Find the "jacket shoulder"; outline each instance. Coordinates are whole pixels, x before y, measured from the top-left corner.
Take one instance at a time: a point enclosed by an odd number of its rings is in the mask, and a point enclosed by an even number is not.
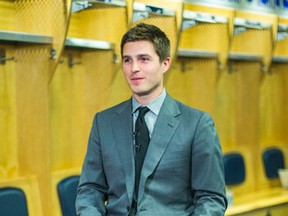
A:
[[[106,109],[100,111],[95,114],[99,117],[100,116],[104,117],[111,116],[112,116],[118,113],[120,113],[128,109],[129,111],[129,106],[131,110],[131,108],[132,104],[131,106],[131,100],[128,100],[124,101],[113,106]]]
[[[184,104],[184,103],[174,99],[174,100],[177,105],[179,109],[182,114],[184,113],[188,113],[201,116],[205,114],[206,112],[202,110],[198,109],[194,107],[188,106],[190,105]]]

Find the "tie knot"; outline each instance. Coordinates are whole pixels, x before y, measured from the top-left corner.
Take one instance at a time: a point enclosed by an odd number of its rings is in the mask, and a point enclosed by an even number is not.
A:
[[[149,110],[149,108],[145,106],[143,108],[142,106],[138,108],[139,110],[139,118],[143,118],[145,115]]]

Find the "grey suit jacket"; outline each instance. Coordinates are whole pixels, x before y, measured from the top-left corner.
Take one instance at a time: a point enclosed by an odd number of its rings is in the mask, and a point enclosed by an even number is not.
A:
[[[212,118],[209,114],[189,107],[173,99],[167,95],[159,114],[149,145],[143,167],[139,186],[138,207],[138,216],[163,216],[208,215],[223,216],[226,209],[225,187],[221,148]],[[98,215],[121,216],[128,215],[131,206],[134,186],[134,157],[132,125],[132,108],[131,99],[120,104],[96,114],[93,123],[81,175],[76,202],[77,214],[83,216],[94,216]]]

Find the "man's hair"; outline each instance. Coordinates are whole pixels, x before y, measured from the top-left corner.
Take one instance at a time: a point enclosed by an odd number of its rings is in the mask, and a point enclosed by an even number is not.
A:
[[[140,23],[134,27],[129,30],[123,35],[121,43],[121,56],[123,56],[123,49],[125,44],[129,42],[142,41],[150,41],[153,45],[156,52],[160,59],[160,62],[162,62],[168,57],[170,57],[170,42],[168,38],[164,32],[159,28],[157,26],[143,23]]]

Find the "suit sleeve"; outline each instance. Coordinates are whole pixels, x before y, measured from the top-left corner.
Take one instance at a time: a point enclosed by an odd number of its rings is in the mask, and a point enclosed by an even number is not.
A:
[[[106,199],[107,189],[107,185],[104,171],[102,162],[101,149],[98,133],[97,114],[96,114],[90,134],[87,151],[85,157],[83,165],[79,184],[77,192],[76,203],[76,211],[78,216],[95,216],[106,215],[106,209],[104,203]]]
[[[192,164],[191,189],[195,199],[194,205],[195,207],[192,215],[195,216],[219,216],[224,215],[227,207],[227,202],[225,192],[225,184],[223,162],[222,156],[222,152],[217,132],[216,131],[213,120],[209,114],[205,113],[200,119],[197,126],[195,136],[193,141],[191,162]]]

